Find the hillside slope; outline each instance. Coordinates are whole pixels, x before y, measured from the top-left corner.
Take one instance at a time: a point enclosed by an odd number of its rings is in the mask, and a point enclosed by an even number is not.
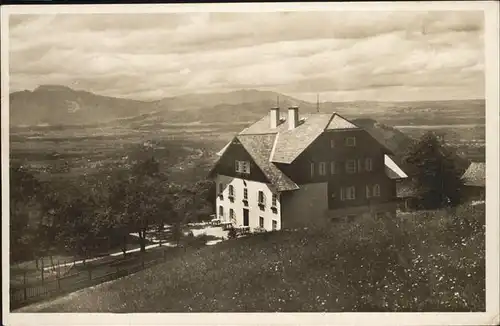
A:
[[[458,220],[445,211],[425,212],[396,221],[378,221],[368,220],[349,223],[334,224],[331,229],[283,231],[262,234],[224,242],[198,250],[190,249],[183,255],[133,275],[50,302],[25,308],[22,312],[257,312],[413,311],[440,312],[485,311],[484,244],[484,206],[460,207],[457,211]]]
[[[43,85],[32,91],[15,92],[10,94],[10,123],[13,125],[28,125],[51,124],[63,125],[68,124],[74,124],[78,125],[110,120],[122,117],[133,116],[149,111],[147,102],[116,98],[98,95],[85,91],[78,91],[67,87],[55,85]]]

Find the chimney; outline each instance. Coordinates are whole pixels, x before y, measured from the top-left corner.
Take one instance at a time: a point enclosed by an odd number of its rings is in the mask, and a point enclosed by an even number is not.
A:
[[[278,124],[279,124],[280,118],[279,107],[275,107],[270,109],[270,128],[273,129],[277,128]]]
[[[298,125],[299,119],[299,112],[298,114],[299,108],[296,106],[292,106],[294,107],[289,107],[288,112],[288,124],[289,130],[295,129]]]

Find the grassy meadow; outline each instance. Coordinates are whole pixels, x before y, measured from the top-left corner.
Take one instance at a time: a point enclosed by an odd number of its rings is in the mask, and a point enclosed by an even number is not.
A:
[[[333,225],[329,228],[271,232],[222,242],[214,246],[188,250],[185,254],[131,276],[80,291],[66,297],[20,309],[24,312],[272,312],[361,312],[380,311],[395,312],[402,311],[451,312],[485,311],[485,280],[484,205],[464,205],[454,210],[425,211],[401,214],[397,220],[369,220]]]

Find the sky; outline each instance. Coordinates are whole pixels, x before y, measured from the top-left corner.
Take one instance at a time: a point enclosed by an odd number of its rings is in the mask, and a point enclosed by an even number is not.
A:
[[[105,95],[145,100],[152,100],[192,93],[225,92],[242,89],[271,90],[314,102],[318,93],[322,101],[347,101],[370,100],[391,101],[484,98],[484,17],[482,11],[398,12],[303,12],[222,13],[100,14],[75,14],[11,15],[9,22],[10,91],[31,90],[42,84],[57,84]]]

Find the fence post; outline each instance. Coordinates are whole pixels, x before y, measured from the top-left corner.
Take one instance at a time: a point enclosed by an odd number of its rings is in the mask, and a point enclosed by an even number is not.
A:
[[[27,288],[26,286],[27,282],[26,277],[27,271],[24,271],[23,278],[23,284],[24,296],[24,300],[27,300]]]
[[[43,286],[44,283],[44,260],[42,256],[41,265],[41,282]]]

